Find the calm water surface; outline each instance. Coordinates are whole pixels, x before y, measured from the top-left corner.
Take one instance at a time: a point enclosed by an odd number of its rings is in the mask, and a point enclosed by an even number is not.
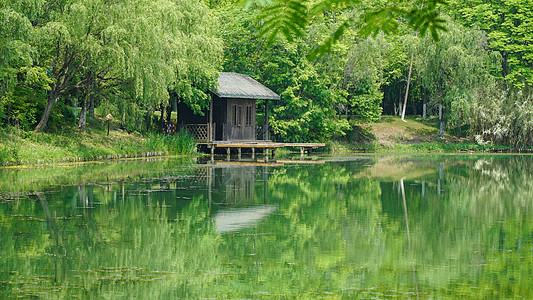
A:
[[[256,299],[451,298],[533,298],[533,156],[454,156],[370,156],[326,157],[304,162],[279,161],[268,164],[175,161],[135,162],[28,170],[0,170],[0,297],[143,299]]]

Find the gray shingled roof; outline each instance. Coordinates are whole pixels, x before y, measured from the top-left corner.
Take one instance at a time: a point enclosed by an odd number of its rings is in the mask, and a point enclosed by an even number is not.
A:
[[[232,98],[255,99],[268,99],[279,100],[280,96],[275,93],[271,90],[249,76],[244,74],[225,72],[220,72],[218,80],[218,90],[215,94],[222,98]]]

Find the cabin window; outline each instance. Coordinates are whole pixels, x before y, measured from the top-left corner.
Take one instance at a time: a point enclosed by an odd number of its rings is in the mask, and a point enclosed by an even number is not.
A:
[[[242,105],[239,105],[237,108],[237,122],[236,122],[238,126],[241,126],[242,124]]]
[[[252,106],[246,106],[246,116],[245,121],[247,126],[251,126],[252,124]]]

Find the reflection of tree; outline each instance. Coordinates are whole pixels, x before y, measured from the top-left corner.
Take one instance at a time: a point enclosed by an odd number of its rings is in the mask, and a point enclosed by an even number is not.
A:
[[[531,256],[533,228],[530,193],[533,187],[533,157],[514,157],[454,158],[447,157],[390,159],[389,163],[400,168],[406,163],[411,176],[415,171],[421,176],[401,178],[381,176],[375,167],[370,172],[365,165],[376,166],[383,171],[388,167],[378,157],[310,166],[293,165],[268,168],[268,183],[261,172],[253,176],[249,172],[221,171],[214,178],[229,180],[229,175],[253,177],[253,204],[276,205],[278,210],[254,226],[222,235],[215,232],[205,176],[202,170],[181,172],[172,169],[170,175],[142,181],[63,186],[41,195],[42,201],[23,199],[0,204],[0,231],[3,239],[0,251],[0,298],[9,295],[55,298],[74,296],[120,298],[259,298],[277,294],[274,298],[371,298],[414,298],[417,282],[421,298],[502,298],[518,295],[529,299],[532,295],[533,260]],[[213,186],[212,200],[217,203],[227,195],[218,184]],[[52,285],[55,263],[59,263],[63,275]],[[416,283],[414,278],[412,262],[416,262]],[[92,200],[79,201],[88,197],[92,189]],[[444,165],[439,176],[439,162]],[[264,204],[265,190],[269,197]],[[15,271],[9,274],[1,270]]]

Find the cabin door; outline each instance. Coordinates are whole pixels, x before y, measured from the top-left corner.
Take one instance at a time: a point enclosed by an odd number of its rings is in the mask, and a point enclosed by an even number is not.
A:
[[[252,100],[242,100],[238,100],[228,101],[229,114],[229,129],[227,133],[228,140],[255,140],[255,102]]]

